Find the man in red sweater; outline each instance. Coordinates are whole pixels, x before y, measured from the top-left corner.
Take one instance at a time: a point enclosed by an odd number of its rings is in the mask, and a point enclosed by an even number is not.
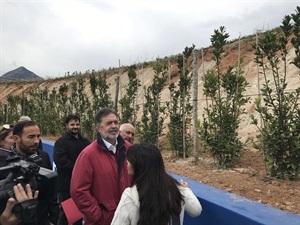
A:
[[[115,211],[120,200],[122,193],[130,184],[130,178],[127,172],[126,155],[127,149],[131,144],[123,139],[119,134],[119,123],[116,112],[108,108],[103,108],[95,115],[95,121],[97,132],[97,139],[88,146],[82,151],[77,159],[73,170],[71,182],[71,195],[78,208],[84,215],[85,225],[110,225]]]

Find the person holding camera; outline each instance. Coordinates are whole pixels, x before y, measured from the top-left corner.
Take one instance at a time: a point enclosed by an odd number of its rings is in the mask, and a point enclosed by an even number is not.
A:
[[[36,199],[38,196],[38,191],[35,191],[33,195],[31,188],[29,184],[26,185],[26,192],[24,189],[22,185],[18,184],[13,187],[13,191],[15,196],[15,198],[9,198],[7,202],[6,206],[4,210],[0,216],[0,225],[17,225],[19,224],[23,221],[13,213],[13,209],[17,200],[18,204],[19,203],[25,202],[32,199]]]
[[[38,166],[51,170],[52,170],[52,167],[48,153],[44,151],[37,149],[39,144],[40,138],[40,130],[36,123],[32,121],[27,120],[16,123],[13,129],[14,141],[13,152],[17,155],[23,160],[35,159],[39,159]],[[57,201],[57,186],[56,182],[45,179],[37,180],[37,189],[39,190],[39,194],[38,198],[39,204],[37,208],[36,219],[36,225],[57,225],[59,207]],[[32,223],[29,225],[33,225]]]

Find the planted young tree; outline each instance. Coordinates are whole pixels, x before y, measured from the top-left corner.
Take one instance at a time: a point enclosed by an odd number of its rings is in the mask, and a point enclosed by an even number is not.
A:
[[[113,107],[113,103],[111,99],[111,97],[108,91],[109,87],[108,83],[107,85],[106,74],[103,74],[93,71],[89,79],[90,88],[92,95],[93,98],[90,102],[90,106],[91,107],[87,108],[86,113],[83,119],[82,126],[85,132],[85,135],[92,141],[95,137],[95,131],[96,130],[92,129],[94,126],[94,117],[96,113],[100,108],[104,107],[108,107],[112,108]]]
[[[238,136],[237,131],[240,122],[239,117],[243,111],[242,106],[249,100],[243,94],[248,83],[239,68],[228,67],[225,73],[222,73],[221,69],[222,55],[224,52],[224,46],[227,42],[229,35],[223,26],[219,30],[215,30],[213,35],[211,37],[214,59],[216,63],[216,71],[211,70],[206,73],[203,78],[204,82],[204,95],[208,97],[209,101],[208,107],[204,107],[203,123],[202,123],[200,132],[201,136],[204,141],[204,147],[211,151],[212,155],[220,167],[225,168],[232,168],[239,161],[242,144]]]
[[[85,80],[83,76],[76,76],[72,82],[71,83],[70,103],[72,111],[72,112],[80,117],[82,117],[82,115],[84,115],[87,109],[90,105],[89,98],[88,99],[84,91],[85,87]]]
[[[0,104],[0,120],[1,124],[5,124],[7,122],[6,119],[6,104],[3,104],[1,101]]]
[[[47,120],[45,120],[46,124],[45,123],[44,127],[47,127],[47,134],[55,135],[59,135],[63,131],[62,126],[62,118],[59,117],[59,114],[58,107],[56,99],[57,99],[57,93],[58,95],[56,88],[53,88],[49,94],[48,95],[48,102],[47,106],[48,110],[47,115]]]
[[[84,90],[85,86],[85,81],[83,77],[81,76],[80,75],[77,79],[78,85],[77,92],[78,90],[78,105],[76,107],[76,113],[79,114],[80,117],[84,117],[83,116],[88,108],[91,107],[91,103],[90,103],[89,99]]]
[[[188,66],[188,59],[191,55],[195,47],[194,45],[191,47],[186,47],[183,53],[177,57],[177,64],[179,71],[179,78],[178,85],[172,82],[169,86],[169,88],[171,95],[170,101],[167,104],[169,115],[170,121],[168,125],[169,130],[167,136],[169,142],[173,152],[180,157],[185,157],[187,152],[191,146],[191,135],[186,132],[189,127],[191,122],[192,110],[192,106],[190,102],[191,97],[190,92],[192,81],[192,75]]]
[[[60,113],[59,116],[61,118],[66,118],[71,112],[71,110],[69,104],[69,85],[68,85],[65,83],[63,83],[63,84],[59,86],[57,98],[56,100],[58,105],[58,109]]]
[[[84,90],[86,80],[82,76],[78,76],[76,80],[77,82],[77,89],[76,87],[77,92],[76,97],[77,95],[77,100],[75,104],[74,111],[74,113],[80,116],[81,122],[81,130],[84,135],[90,138],[90,140],[93,140],[93,125],[94,123],[93,118],[94,118],[91,114],[92,110],[90,110],[92,107],[91,102],[89,98],[86,94]]]
[[[19,96],[15,96],[9,95],[7,98],[7,116],[6,118],[10,123],[14,122],[18,120],[21,109],[20,107],[21,99]]]
[[[300,42],[300,7],[297,7],[296,13],[284,17],[282,24],[278,30],[274,32],[267,32],[261,35],[258,43],[255,47],[255,60],[261,69],[261,73],[264,79],[264,83],[261,92],[262,98],[257,98],[255,102],[256,110],[260,114],[262,122],[262,127],[258,127],[260,132],[258,136],[258,142],[257,146],[264,154],[267,170],[271,176],[283,179],[286,178],[296,180],[300,178],[300,115],[299,102],[300,88],[290,92],[287,91],[287,78],[289,74],[287,57],[288,53],[288,46],[289,40],[295,48],[296,56],[292,62],[296,67],[300,68],[300,54],[299,50]],[[254,124],[258,125],[258,120],[252,115],[252,120]],[[284,66],[280,67],[280,62]],[[270,73],[271,77],[266,76]]]
[[[107,83],[106,74],[102,74],[98,73],[95,72],[90,75],[90,86],[93,97],[92,102],[92,109],[94,110],[94,114],[102,107],[113,107],[113,103],[111,99],[111,97],[108,91],[107,91],[109,88],[109,84]]]
[[[76,113],[77,115],[77,111],[79,107],[79,103],[78,98],[79,98],[78,87],[78,83],[76,78],[74,75],[74,80],[70,82],[70,109],[72,113]]]
[[[39,112],[38,97],[39,99],[39,89],[34,89],[30,91],[27,97],[26,104],[26,110],[22,110],[22,112],[26,112],[21,114],[23,115],[26,115],[30,117],[31,119],[35,120],[36,117],[37,119],[37,112]]]
[[[5,104],[1,102],[0,103],[0,119],[4,125],[4,123],[8,123],[7,119],[6,121],[6,117],[7,113],[6,112],[7,104]]]
[[[143,107],[143,112],[140,125],[138,128],[139,137],[140,141],[154,144],[158,145],[159,137],[161,136],[163,127],[163,115],[166,108],[160,103],[161,97],[161,93],[167,80],[167,65],[160,63],[157,59],[156,64],[153,68],[155,73],[152,84],[145,89],[145,103]]]
[[[30,105],[26,95],[25,95],[23,91],[21,98],[20,96],[21,100],[21,103],[20,101],[21,107],[21,114],[24,115],[28,115],[29,111],[30,111],[29,109]]]
[[[29,96],[28,106],[31,107],[30,110],[27,110],[28,114],[22,114],[28,116],[38,124],[41,130],[41,134],[44,135],[48,133],[48,130],[54,121],[49,121],[48,119],[50,114],[51,116],[53,112],[49,105],[50,103],[48,99],[48,90],[47,88],[43,89],[44,90],[38,88],[30,92],[30,98]],[[21,115],[20,113],[19,116]]]
[[[48,132],[49,125],[51,126],[51,123],[49,124],[49,121],[47,125],[46,119],[47,119],[49,114],[51,114],[49,110],[48,103],[49,105],[48,96],[48,89],[46,88],[42,89],[40,89],[38,101],[39,103],[39,109],[38,114],[39,114],[36,120],[34,120],[38,123],[41,130],[41,134],[44,134]]]
[[[126,91],[125,95],[121,98],[119,102],[121,106],[121,115],[120,122],[123,123],[129,123],[136,124],[136,119],[135,115],[137,112],[139,108],[136,103],[137,93],[138,88],[141,86],[140,82],[141,81],[137,79],[136,67],[134,66],[130,66],[128,72],[128,84],[125,91]]]

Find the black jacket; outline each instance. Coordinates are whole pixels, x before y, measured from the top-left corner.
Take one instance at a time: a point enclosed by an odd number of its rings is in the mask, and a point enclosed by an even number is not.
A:
[[[48,179],[44,177],[41,181],[40,184],[38,200],[39,198],[39,206],[37,210],[37,224],[40,225],[48,225],[50,221],[52,224],[57,224],[59,210],[59,206],[57,200],[57,177],[54,179]],[[37,150],[37,154],[42,158],[42,161],[40,165],[42,167],[52,170],[52,167],[51,162],[49,156],[47,152],[41,150]]]
[[[77,158],[83,149],[90,144],[90,141],[82,136],[80,134],[78,138],[71,134],[67,132],[55,142],[53,155],[54,161],[56,165],[58,176],[58,191],[70,191],[70,184],[73,168]]]

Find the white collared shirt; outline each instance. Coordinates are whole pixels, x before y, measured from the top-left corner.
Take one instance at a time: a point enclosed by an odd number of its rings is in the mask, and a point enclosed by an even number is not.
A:
[[[115,154],[116,152],[118,142],[117,139],[115,145],[113,145],[105,140],[103,139],[102,139],[107,148]]]

